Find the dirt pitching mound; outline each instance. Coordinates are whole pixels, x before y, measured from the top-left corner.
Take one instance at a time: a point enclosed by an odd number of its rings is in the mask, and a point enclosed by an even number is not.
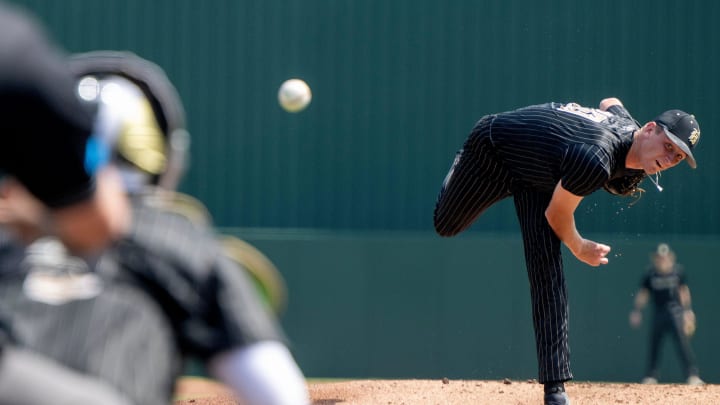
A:
[[[455,380],[359,380],[336,382],[317,382],[308,384],[314,405],[350,404],[355,405],[456,405],[481,404],[539,405],[543,403],[542,386],[534,381],[517,381],[511,380],[493,381]],[[566,389],[573,405],[659,405],[695,405],[720,404],[720,385],[710,384],[699,386],[672,384],[647,385],[619,383],[568,382]],[[179,383],[175,405],[242,405],[224,386],[208,380],[196,378],[185,378]]]

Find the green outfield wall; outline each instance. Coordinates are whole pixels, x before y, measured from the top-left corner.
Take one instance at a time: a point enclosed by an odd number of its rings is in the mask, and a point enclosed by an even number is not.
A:
[[[282,318],[299,362],[310,377],[391,378],[531,379],[537,377],[528,280],[525,271],[520,235],[481,233],[447,240],[423,233],[396,233],[348,234],[277,231],[237,231],[270,256],[285,276],[289,290],[289,307]],[[613,246],[609,265],[597,268],[586,266],[564,251],[570,306],[571,362],[577,380],[638,382],[643,376],[648,345],[650,308],[646,308],[643,326],[637,330],[631,328],[627,320],[640,279],[659,240],[670,243],[685,268],[699,325],[693,343],[702,377],[711,382],[720,381],[720,353],[715,349],[720,336],[717,290],[720,277],[711,257],[720,249],[720,240],[692,237],[656,239],[625,234],[589,235]],[[669,337],[665,340],[661,360],[661,381],[681,383],[685,379]]]
[[[311,377],[370,377],[533,378],[535,371],[528,288],[512,202],[498,204],[462,237],[447,240],[432,236],[432,212],[437,192],[454,155],[474,123],[485,114],[548,101],[572,101],[591,106],[608,96],[618,96],[641,123],[667,108],[681,108],[696,114],[702,128],[697,171],[682,165],[659,179],[666,191],[659,192],[646,180],[647,193],[638,201],[611,197],[602,191],[585,199],[576,213],[580,230],[598,235],[614,246],[612,265],[593,270],[567,259],[574,369],[579,379],[637,380],[642,372],[644,331],[630,332],[626,319],[635,286],[652,247],[661,240],[670,240],[689,269],[699,321],[696,345],[703,377],[720,383],[720,368],[713,342],[720,341],[715,253],[720,249],[719,124],[720,1],[608,0],[603,2],[507,0],[208,0],[14,0],[36,12],[60,44],[73,52],[106,49],[131,50],[162,65],[184,99],[192,141],[191,167],[181,189],[205,201],[219,227],[249,238],[278,263],[290,286],[290,307],[283,318],[302,366]],[[299,114],[287,114],[277,105],[277,88],[288,77],[303,77],[313,89],[313,103]],[[676,361],[670,351],[663,361]]]

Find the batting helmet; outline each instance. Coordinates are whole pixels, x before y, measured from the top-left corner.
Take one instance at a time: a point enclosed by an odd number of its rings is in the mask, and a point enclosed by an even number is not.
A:
[[[117,108],[109,108],[114,116],[113,125],[117,125],[117,134],[110,142],[116,161],[121,162],[127,178],[133,178],[142,185],[154,185],[167,190],[176,190],[187,165],[190,138],[185,126],[185,112],[177,91],[164,72],[159,66],[130,52],[114,51],[94,51],[71,55],[69,59],[71,69],[78,79],[78,93],[83,99],[100,103],[112,103],[114,97]],[[136,185],[128,187],[128,191],[134,192]]]

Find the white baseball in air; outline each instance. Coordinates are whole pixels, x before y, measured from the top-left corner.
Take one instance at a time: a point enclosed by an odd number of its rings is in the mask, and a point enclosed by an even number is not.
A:
[[[282,83],[278,92],[278,99],[279,103],[284,110],[294,113],[299,112],[306,108],[311,101],[312,97],[312,93],[307,83],[300,79],[289,79]]]

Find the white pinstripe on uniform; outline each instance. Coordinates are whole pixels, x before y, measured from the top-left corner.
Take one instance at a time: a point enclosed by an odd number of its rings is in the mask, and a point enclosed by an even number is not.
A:
[[[455,160],[443,183],[434,212],[434,227],[440,236],[453,236],[468,228],[486,209],[502,199],[513,196],[522,232],[531,297],[540,382],[568,380],[572,378],[569,361],[568,328],[569,309],[561,253],[561,242],[547,222],[544,214],[559,180],[567,190],[579,196],[585,196],[600,188],[615,174],[624,170],[624,160],[632,141],[632,132],[639,127],[623,107],[615,107],[610,113],[568,104],[549,103],[484,117],[477,123]]]

